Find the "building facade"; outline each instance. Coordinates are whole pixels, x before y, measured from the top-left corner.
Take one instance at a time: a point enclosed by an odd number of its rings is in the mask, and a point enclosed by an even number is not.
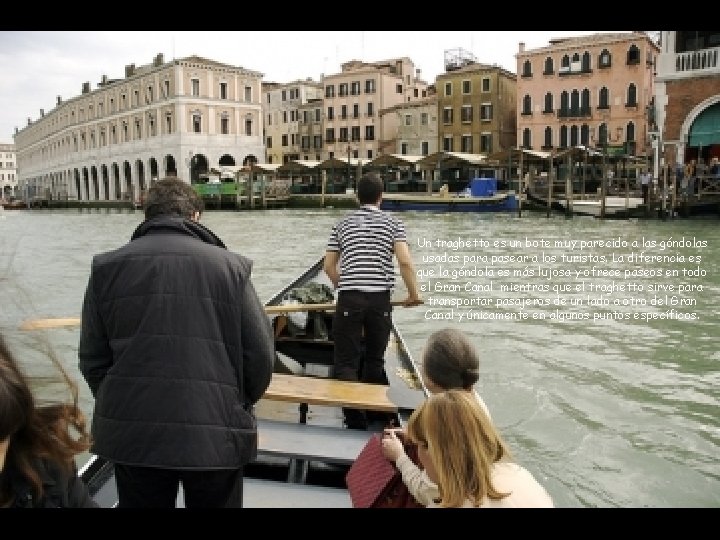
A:
[[[275,83],[263,83],[263,102],[265,154],[265,162],[270,164],[277,163],[283,164],[289,161],[301,159],[302,149],[302,138],[306,133],[301,134],[301,126],[312,125],[311,119],[307,114],[303,115],[303,107],[310,101],[314,102],[322,98],[323,92],[322,84],[309,80],[281,84]],[[304,150],[310,150],[309,144]]]
[[[517,147],[547,151],[581,145],[604,149],[609,153],[651,156],[652,150],[649,134],[648,111],[651,107],[654,91],[654,70],[659,48],[645,32],[600,34],[551,40],[548,46],[527,51],[521,41],[517,55]]]
[[[396,148],[393,153],[407,155],[428,155],[438,151],[438,101],[437,96],[434,92],[434,85],[427,90],[431,95],[425,99],[399,104],[380,113],[384,115],[393,114],[397,117],[395,121],[398,127]]]
[[[323,161],[323,97],[314,99],[310,99],[307,103],[301,104],[298,110],[299,120],[298,130],[300,141],[300,159],[307,160]]]
[[[438,150],[449,152],[460,152],[488,155],[515,146],[516,120],[516,89],[517,83],[515,74],[496,66],[479,63],[470,55],[460,50],[453,55],[447,55],[453,51],[446,51],[445,73],[438,76],[435,83],[438,97]]]
[[[58,96],[55,108],[47,114],[41,109],[39,119],[33,121],[29,118],[26,128],[16,131],[14,138],[17,151],[18,184],[24,198],[76,198],[80,200],[137,200],[153,180],[166,175],[178,175],[193,183],[202,182],[207,173],[224,165],[237,166],[262,161],[264,156],[261,96],[261,73],[194,56],[166,62],[160,53],[151,64],[137,67],[133,64],[126,66],[124,79],[110,80],[104,75],[96,90],[91,90],[89,81],[83,84],[81,94],[67,101]]]
[[[420,71],[409,58],[404,57],[371,63],[367,63],[355,60],[342,64],[340,73],[323,77],[324,95],[324,146],[323,159],[335,157],[358,158],[372,160],[380,154],[394,153],[397,145],[398,122],[395,114],[380,115],[380,111],[389,109],[399,104],[427,98],[428,84],[420,78]]]
[[[11,144],[6,144],[0,143],[0,199],[9,200],[18,196],[17,167],[17,163],[15,145]]]
[[[699,164],[708,164],[714,158],[720,158],[720,31],[662,31],[660,39],[660,53],[658,57],[655,81],[655,102],[654,113],[660,156],[668,164],[682,164],[694,159]]]

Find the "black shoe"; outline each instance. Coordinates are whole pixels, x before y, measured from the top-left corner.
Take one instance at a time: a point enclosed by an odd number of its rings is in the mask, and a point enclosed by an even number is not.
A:
[[[359,421],[357,422],[350,422],[346,421],[345,423],[347,429],[351,429],[358,430],[367,431],[368,427],[368,423]]]
[[[345,408],[343,411],[345,424],[348,429],[367,430],[368,426],[368,420],[366,414],[364,410],[353,409]]]
[[[366,414],[368,423],[379,424],[382,428],[395,427],[400,427],[394,424],[397,423],[395,414],[391,413],[375,411],[367,411]]]

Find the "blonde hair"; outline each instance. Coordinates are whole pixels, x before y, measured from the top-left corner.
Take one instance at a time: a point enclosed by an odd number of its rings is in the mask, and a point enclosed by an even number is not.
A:
[[[439,505],[443,507],[460,507],[467,499],[475,506],[480,506],[485,497],[497,501],[510,494],[497,491],[491,482],[491,473],[494,462],[511,459],[509,449],[473,394],[462,390],[449,390],[431,396],[414,411],[408,422],[407,433],[411,441],[426,448],[436,472],[439,492]]]

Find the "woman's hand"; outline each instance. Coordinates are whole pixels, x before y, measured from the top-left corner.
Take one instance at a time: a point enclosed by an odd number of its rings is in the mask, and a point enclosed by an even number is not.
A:
[[[385,429],[383,434],[382,443],[382,450],[384,457],[394,463],[401,455],[405,453],[403,443],[401,439],[404,435],[402,429]]]

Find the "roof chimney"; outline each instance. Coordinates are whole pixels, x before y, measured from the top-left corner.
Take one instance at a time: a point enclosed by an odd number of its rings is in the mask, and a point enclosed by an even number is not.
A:
[[[519,42],[519,52],[522,53],[525,51],[525,43],[523,42]]]

